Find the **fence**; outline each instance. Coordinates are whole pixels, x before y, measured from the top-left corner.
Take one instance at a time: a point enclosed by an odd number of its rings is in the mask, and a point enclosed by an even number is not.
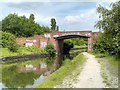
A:
[[[43,58],[49,57],[49,54],[43,53],[41,54],[34,54],[24,55],[16,56],[12,56],[4,57],[0,58],[1,61],[2,59],[2,62],[8,62],[6,63],[10,62],[23,61],[30,60],[34,59]]]

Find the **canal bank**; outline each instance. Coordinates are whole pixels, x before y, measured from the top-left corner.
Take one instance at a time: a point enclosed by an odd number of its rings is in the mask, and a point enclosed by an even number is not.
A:
[[[70,59],[64,60],[64,61],[61,67],[48,77],[46,79],[44,82],[34,88],[52,88],[57,85],[62,83],[62,82],[66,76],[70,75],[72,72],[73,71],[78,67],[76,66],[82,65],[83,65],[83,64],[86,60],[86,59],[83,54],[81,54],[77,55],[77,56],[72,59],[74,60],[68,60]]]
[[[44,83],[44,81],[47,77],[54,72],[56,72],[55,66],[54,64],[56,63],[54,63],[56,59],[56,57],[52,58],[38,58],[33,60],[23,61],[19,61],[12,63],[14,62],[10,63],[4,63],[2,66],[2,79],[0,85],[3,88],[33,88],[39,85],[40,84]],[[75,63],[77,63],[75,59],[74,59],[78,54],[82,51],[73,51],[70,53],[71,59],[68,59],[64,60],[62,65],[61,68],[66,69],[63,67],[67,65],[69,68],[70,70],[70,67],[76,67],[76,64],[74,66],[74,62]],[[79,58],[83,57],[80,55]],[[68,65],[69,63],[70,65],[70,66]],[[81,62],[82,64],[82,61]]]

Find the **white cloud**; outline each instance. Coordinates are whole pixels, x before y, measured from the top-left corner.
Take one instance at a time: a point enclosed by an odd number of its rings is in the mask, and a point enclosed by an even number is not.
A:
[[[73,16],[70,15],[66,16],[64,20],[67,22],[72,23],[78,23],[80,19],[80,16],[77,15]]]
[[[97,3],[97,8],[100,4],[101,5],[106,8],[109,9],[110,9],[110,4],[112,3],[114,3],[120,0],[99,0]]]
[[[56,20],[56,17],[54,16],[47,16],[35,14],[34,13],[35,17],[35,21],[41,24],[46,25],[50,25],[50,22],[51,18],[55,18]]]
[[[96,21],[98,21],[98,17],[99,18],[95,8],[93,9],[89,9],[85,10],[82,12],[75,15],[67,15],[64,19],[64,21],[62,25],[60,26],[65,26],[66,24],[66,26],[69,30],[71,29],[75,30],[73,29],[80,30],[84,28],[84,30],[90,30],[91,29],[95,31],[95,30],[94,26]]]
[[[89,9],[91,10],[87,10],[79,14],[75,15],[69,15],[64,18],[64,21],[67,23],[78,23],[83,24],[89,22],[87,21],[92,21],[98,18],[97,13],[96,15],[96,10],[94,9]]]

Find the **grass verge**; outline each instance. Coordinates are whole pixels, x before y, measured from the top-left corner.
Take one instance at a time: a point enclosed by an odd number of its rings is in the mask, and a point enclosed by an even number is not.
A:
[[[86,60],[84,56],[81,54],[80,54],[74,58],[73,59],[72,61],[68,60],[65,60],[63,64],[64,65],[60,67],[62,68],[60,68],[55,72],[48,77],[44,82],[36,87],[34,88],[52,88],[57,85],[62,83],[62,82],[66,76],[72,73],[72,71],[76,69],[78,65],[82,65],[85,61]]]
[[[108,56],[104,58],[111,64],[111,65],[115,67],[120,68],[119,64],[120,66],[120,58],[118,58],[115,56]]]
[[[1,50],[0,56],[4,57],[9,56],[14,56],[28,54],[41,53],[45,53],[45,50],[34,46],[29,47],[21,46],[20,46],[17,52],[13,52],[8,49],[9,48],[0,48],[0,52]]]
[[[98,53],[94,54],[98,59],[99,64],[100,62],[101,68],[101,73],[103,80],[104,84],[105,82],[105,87],[108,88],[117,88],[118,86],[118,75],[117,77],[118,73],[118,68],[120,68],[120,66],[117,64],[120,64],[120,58],[117,57],[112,55],[111,56],[106,54],[99,54],[101,53],[97,54]]]

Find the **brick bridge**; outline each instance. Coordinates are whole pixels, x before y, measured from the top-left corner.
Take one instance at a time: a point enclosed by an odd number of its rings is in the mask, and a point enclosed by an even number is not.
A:
[[[64,39],[75,38],[88,38],[88,51],[91,51],[92,49],[92,45],[94,41],[95,43],[94,37],[95,39],[98,35],[98,32],[86,31],[72,31],[70,32],[60,32],[46,33],[43,35],[35,35],[34,37],[28,38],[17,38],[16,41],[19,45],[20,44],[27,46],[33,46],[33,45],[41,48],[45,48],[45,47],[48,43],[52,43],[54,46],[57,52],[57,59],[55,61],[55,67],[56,69],[59,68],[62,63],[63,57],[63,45]]]
[[[27,46],[33,46],[33,45],[41,48],[45,48],[45,47],[48,43],[52,43],[57,51],[58,51],[60,50],[58,44],[59,42],[61,45],[61,47],[64,39],[75,38],[88,38],[88,51],[91,51],[92,49],[92,43],[96,41],[94,39],[98,34],[98,32],[86,31],[71,31],[69,32],[60,32],[46,33],[43,35],[35,35],[34,37],[28,38],[17,38],[16,41],[19,45],[20,44]]]

